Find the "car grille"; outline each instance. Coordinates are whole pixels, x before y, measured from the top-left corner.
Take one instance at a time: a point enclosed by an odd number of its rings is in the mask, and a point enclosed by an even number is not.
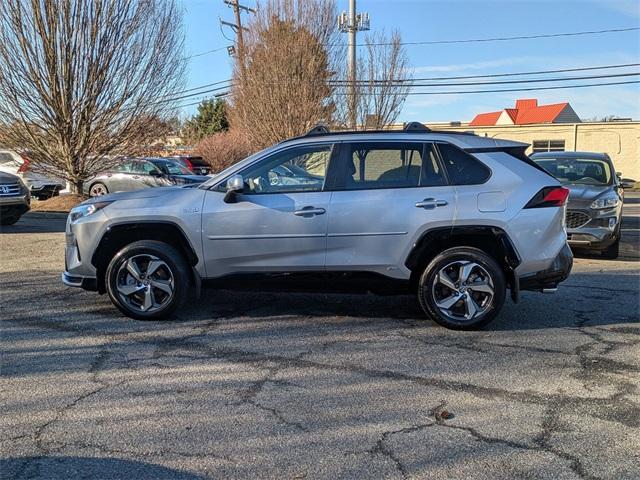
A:
[[[21,192],[21,187],[19,184],[15,183],[13,184],[0,184],[0,197],[12,196],[19,195]]]
[[[566,224],[567,228],[580,228],[590,221],[590,216],[584,212],[575,210],[567,210],[566,215]]]

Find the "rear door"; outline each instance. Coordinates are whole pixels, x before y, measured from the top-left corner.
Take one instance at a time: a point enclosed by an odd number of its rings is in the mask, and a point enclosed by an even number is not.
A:
[[[329,217],[327,245],[327,270],[373,271],[396,278],[407,278],[410,273],[404,263],[413,245],[426,229],[452,225],[456,210],[456,197],[453,188],[449,186],[434,145],[428,142],[370,142],[343,142],[340,147],[341,170],[332,196]]]

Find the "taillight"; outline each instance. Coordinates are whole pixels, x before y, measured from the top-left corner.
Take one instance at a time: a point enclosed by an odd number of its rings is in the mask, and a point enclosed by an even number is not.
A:
[[[23,155],[21,155],[23,162],[22,164],[17,171],[17,173],[26,173],[29,169],[30,160],[25,156]]]
[[[564,206],[569,195],[569,189],[562,187],[545,187],[536,194],[527,204],[524,208],[560,207]]]
[[[185,163],[187,168],[192,171],[193,171],[193,166],[192,162],[188,159],[185,159]]]

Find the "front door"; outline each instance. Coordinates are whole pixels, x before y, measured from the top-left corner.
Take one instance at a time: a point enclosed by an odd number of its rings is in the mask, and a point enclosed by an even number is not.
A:
[[[413,245],[427,229],[452,225],[456,210],[456,197],[454,189],[447,184],[446,177],[436,151],[432,143],[408,142],[371,142],[346,143],[341,144],[339,181],[331,199],[327,243],[327,270],[344,271],[371,271],[395,278],[407,278],[410,274],[404,263]]]
[[[239,172],[243,176],[245,184],[243,192],[237,195],[233,203],[225,203],[225,185],[220,185],[206,193],[203,209],[203,244],[208,278],[213,278],[228,274],[247,272],[290,272],[300,270],[323,270],[325,263],[327,222],[331,193],[324,188],[332,154],[332,144],[315,144],[286,148],[276,152]]]

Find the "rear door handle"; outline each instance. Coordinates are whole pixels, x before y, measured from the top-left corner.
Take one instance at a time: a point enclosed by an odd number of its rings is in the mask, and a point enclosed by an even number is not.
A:
[[[437,200],[433,198],[427,198],[422,201],[415,204],[415,207],[420,208],[429,209],[433,209],[437,207],[440,207],[448,205],[448,202],[444,200]]]
[[[295,216],[310,217],[317,215],[321,215],[327,212],[324,208],[316,208],[312,206],[306,206],[299,210],[296,210],[293,212]]]

